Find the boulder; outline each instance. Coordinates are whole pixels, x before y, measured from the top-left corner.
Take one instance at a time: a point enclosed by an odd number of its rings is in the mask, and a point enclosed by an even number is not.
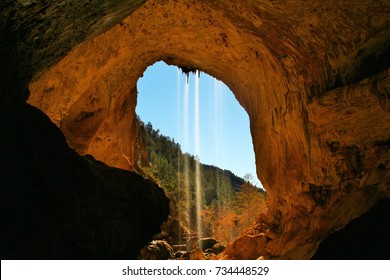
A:
[[[162,240],[154,240],[151,242],[146,246],[141,249],[138,258],[144,260],[164,260],[171,259],[173,256],[173,249],[166,241]]]
[[[195,248],[189,255],[189,260],[206,260],[207,258],[207,257],[204,252],[200,249],[199,248]]]
[[[210,249],[215,245],[219,243],[215,238],[207,237],[209,238],[202,238],[197,241],[196,246],[202,250],[205,251],[208,249]]]
[[[176,252],[174,257],[176,258],[174,259],[181,260],[189,260],[190,252],[182,251],[178,251],[179,252]]]
[[[223,254],[229,258],[236,259],[246,259],[253,260],[257,259],[261,256],[266,253],[265,250],[266,246],[267,236],[263,233],[256,235],[244,235],[237,238],[232,243],[228,244]]]

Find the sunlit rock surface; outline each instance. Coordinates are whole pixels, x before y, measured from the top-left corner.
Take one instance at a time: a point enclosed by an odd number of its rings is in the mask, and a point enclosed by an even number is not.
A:
[[[111,166],[134,170],[142,156],[139,131],[135,116],[135,108],[137,96],[136,82],[148,66],[161,59],[169,64],[199,69],[221,80],[228,85],[249,115],[257,166],[257,174],[268,193],[269,212],[241,237],[226,248],[225,258],[311,258],[322,240],[365,212],[381,198],[389,196],[390,122],[389,102],[390,98],[390,5],[388,1],[230,1],[148,1],[137,9],[141,1],[130,1],[132,11],[124,9],[126,1],[117,1],[111,8],[111,22],[101,28],[93,28],[95,22],[106,22],[102,13],[72,18],[75,25],[88,27],[60,33],[66,29],[60,22],[71,17],[71,10],[58,11],[50,4],[34,3],[44,12],[26,15],[22,6],[5,2],[0,24],[1,33],[11,44],[1,42],[2,72],[6,78],[2,86],[15,96],[23,97],[22,89],[31,78],[29,103],[41,109],[63,131],[70,146],[82,154],[89,154]],[[40,17],[58,35],[40,39],[42,43],[32,44],[36,30],[33,23]],[[261,246],[234,246],[241,240],[253,242],[261,238]],[[129,17],[116,16],[116,11],[125,11]],[[31,30],[20,25],[25,21],[30,23]],[[121,22],[108,30],[113,22]],[[69,43],[69,38],[80,38]]]

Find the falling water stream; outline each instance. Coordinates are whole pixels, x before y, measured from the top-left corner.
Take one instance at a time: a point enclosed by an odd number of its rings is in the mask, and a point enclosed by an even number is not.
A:
[[[189,127],[193,127],[194,143],[195,147],[195,215],[194,220],[192,220],[192,215],[190,214],[192,206],[191,198],[189,195],[184,195],[186,201],[179,201],[179,205],[184,205],[187,212],[189,220],[188,225],[196,225],[196,234],[200,239],[204,233],[202,217],[203,194],[201,178],[200,157],[200,119],[199,96],[199,85],[200,73],[196,71],[194,79],[194,89],[190,91],[191,84],[190,83],[190,76],[187,75],[184,89],[183,114],[183,127],[184,141],[183,150],[189,150]],[[183,165],[184,181],[184,192],[187,194],[191,194],[189,160],[188,156],[185,156]],[[181,86],[180,82],[181,76],[179,71],[178,76],[178,104],[180,104],[181,96]],[[190,110],[189,103],[190,93],[194,92],[193,110]],[[193,111],[193,126],[189,122],[190,120],[189,115],[189,111]],[[178,114],[180,114],[180,108],[178,108]],[[179,170],[181,170],[181,166],[178,166]]]
[[[182,183],[179,176],[178,177],[178,190],[179,194],[178,207],[179,211],[178,212],[178,220],[181,221],[183,219],[181,210],[182,208],[182,204],[184,203],[182,193]],[[181,76],[180,69],[178,69],[177,74],[177,90],[178,88],[177,95],[178,102],[177,109],[177,115],[180,116],[181,110],[180,106],[181,96]],[[178,117],[177,120],[178,133],[181,134],[181,129],[180,131],[181,125],[181,118]],[[183,240],[182,231],[180,230],[178,231],[179,237],[178,235],[179,240],[179,244],[183,244]],[[180,158],[180,152],[179,150],[178,157],[178,172],[180,172],[182,168]]]
[[[179,220],[187,216],[180,212],[180,209],[185,209],[188,215],[188,225],[194,225],[196,228],[196,234],[198,238],[204,237],[205,232],[203,227],[202,212],[202,206],[204,203],[204,198],[202,186],[202,180],[200,157],[201,152],[200,145],[200,123],[199,86],[200,74],[197,70],[193,77],[187,74],[184,89],[184,93],[181,92],[181,79],[182,73],[178,69],[178,80],[177,84],[178,90],[178,117],[182,112],[183,120],[182,126],[184,131],[180,131],[181,123],[181,117],[178,118],[179,135],[183,133],[184,142],[183,147],[184,150],[189,150],[189,134],[194,135],[193,141],[195,148],[195,201],[191,201],[190,192],[191,194],[189,156],[184,156],[183,166],[178,166],[179,172],[184,172],[184,182],[178,182],[179,185],[187,195],[179,195],[180,201],[178,201],[179,206]],[[210,124],[214,130],[213,140],[214,148],[214,156],[217,161],[223,159],[222,151],[221,135],[223,140],[225,135],[224,119],[225,115],[224,108],[225,108],[223,86],[222,82],[214,78],[213,88],[214,94],[213,101],[214,105],[213,110],[213,119]],[[218,197],[221,197],[222,193],[220,189],[220,175],[216,173],[216,192]],[[190,98],[193,99],[193,107],[190,108]],[[195,205],[195,215],[190,215]],[[191,134],[188,128],[193,127],[194,130]],[[184,94],[183,103],[179,102]],[[193,112],[193,118],[190,118],[190,112]],[[194,80],[194,86],[190,83]],[[183,104],[181,109],[179,104]],[[189,124],[192,120],[194,123]],[[180,235],[180,242],[182,238]]]
[[[184,150],[188,150],[189,146],[189,91],[189,76],[186,77],[185,87],[183,108],[184,114],[183,112],[184,118],[184,147],[183,145]],[[184,158],[184,185],[185,185],[184,189],[187,194],[185,197],[186,202],[185,200],[184,202],[186,211],[188,214],[188,225],[192,225],[191,215],[189,214],[191,210],[191,203],[189,195],[187,195],[191,193],[190,181],[189,176],[190,167],[189,169],[189,159],[186,155]]]
[[[190,237],[201,238],[213,233],[210,227],[210,219],[208,214],[215,209],[217,214],[229,210],[229,203],[225,203],[231,199],[231,194],[226,191],[226,175],[222,175],[222,172],[215,172],[214,184],[213,188],[215,196],[211,206],[209,189],[210,183],[208,170],[204,170],[200,162],[206,158],[206,162],[213,158],[213,165],[222,167],[232,156],[227,151],[229,138],[233,137],[228,133],[227,120],[231,115],[228,90],[224,84],[215,78],[211,79],[206,75],[205,79],[200,80],[200,72],[188,73],[178,67],[177,78],[177,117],[173,110],[160,118],[162,120],[169,119],[177,123],[177,134],[173,133],[181,143],[180,148],[177,169],[178,174],[177,181],[178,190],[174,213],[179,222],[177,241],[183,247]],[[144,110],[145,114],[150,114],[149,120],[160,113],[158,105],[154,110]],[[174,103],[161,99],[156,93],[156,99],[162,104]],[[234,123],[239,117],[234,110]],[[154,85],[150,81],[145,86]],[[207,185],[207,196],[204,189]],[[207,197],[207,208],[204,205]],[[205,86],[208,80],[209,86]],[[159,91],[151,87],[155,92]]]
[[[213,101],[214,105],[213,110],[213,133],[214,157],[217,163],[220,161],[222,156],[221,153],[221,145],[225,145],[219,140],[224,138],[224,142],[228,139],[225,134],[224,125],[224,121],[222,107],[223,100],[222,83],[215,78],[214,79],[214,94]],[[217,183],[216,188],[217,198],[221,198],[222,194],[221,187],[221,181],[220,174],[216,172],[216,181]],[[218,205],[218,213],[220,209],[219,202]]]
[[[194,114],[195,114],[194,118],[195,122],[195,150],[196,156],[195,175],[195,179],[196,201],[196,218],[197,232],[199,238],[203,237],[203,230],[201,214],[202,206],[203,205],[202,192],[200,165],[200,149],[199,116],[200,112],[199,107],[199,73],[200,72],[196,71],[195,78],[195,96],[194,109],[195,107]]]

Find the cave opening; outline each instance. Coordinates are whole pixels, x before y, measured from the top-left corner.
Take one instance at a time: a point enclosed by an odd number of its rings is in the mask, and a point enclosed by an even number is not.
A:
[[[241,231],[249,227],[260,213],[266,212],[266,194],[256,175],[256,167],[248,115],[225,84],[208,74],[184,67],[169,66],[163,62],[158,62],[147,68],[137,84],[138,95],[136,109],[137,118],[144,135],[147,157],[136,164],[141,168],[145,176],[157,181],[166,192],[171,201],[171,214],[169,220],[162,226],[162,238],[169,238],[175,249],[192,249],[189,240],[205,237],[212,237],[225,244],[236,238]]]
[[[82,205],[77,210],[88,209],[87,217],[100,217],[103,222],[79,223],[82,212],[68,212],[69,226],[53,225],[52,231],[68,236],[69,228],[74,229],[74,237],[85,236],[92,248],[106,248],[92,238],[98,236],[109,244],[115,232],[121,233],[124,245],[131,236],[146,236],[151,228],[132,231],[137,224],[149,225],[157,218],[138,217],[145,212],[124,208],[123,221],[135,220],[125,228],[122,223],[106,224],[107,211],[123,205],[123,191],[111,202],[101,206],[110,190],[129,190],[141,186],[123,179],[127,187],[117,188],[117,177],[92,173],[91,178],[83,180],[75,163],[82,162],[86,170],[101,170],[119,173],[88,159],[80,159],[61,141],[59,149],[49,149],[56,140],[64,138],[46,120],[20,104],[8,102],[23,91],[31,76],[41,81],[31,92],[29,103],[37,105],[61,129],[69,145],[82,155],[90,154],[100,162],[131,171],[134,161],[136,82],[148,64],[162,58],[173,64],[189,64],[211,73],[227,82],[251,117],[251,129],[257,157],[257,171],[269,193],[270,208],[264,229],[259,222],[258,238],[246,237],[259,245],[248,255],[248,247],[233,246],[232,258],[259,257],[292,259],[309,258],[324,237],[366,211],[379,197],[388,196],[388,133],[389,129],[388,98],[389,70],[383,71],[388,65],[389,19],[385,2],[369,0],[357,5],[351,1],[333,1],[269,3],[262,1],[148,1],[134,8],[125,1],[110,1],[113,5],[66,5],[65,11],[49,1],[28,1],[34,4],[23,8],[16,0],[14,5],[0,4],[5,7],[1,22],[3,70],[2,94],[6,96],[2,112],[5,119],[20,122],[12,127],[3,121],[6,144],[2,156],[5,178],[15,180],[20,186],[38,190],[34,204],[40,206],[41,196],[55,202],[49,195],[62,183],[65,190],[74,190],[76,197],[69,191],[69,200],[63,205]],[[128,195],[129,205],[151,209],[152,200]],[[14,242],[9,251],[34,252],[24,245],[35,238],[26,238],[26,242]],[[69,155],[69,170],[54,170],[58,161],[64,161],[63,155]],[[33,212],[20,200],[27,217],[36,216],[42,222],[40,211]],[[23,162],[11,169],[9,159],[17,159]],[[48,232],[47,222],[34,224]],[[106,185],[110,186],[104,193],[94,191]],[[25,132],[31,132],[31,141],[24,140]],[[8,205],[20,206],[5,196]],[[28,227],[19,231],[33,236]],[[160,205],[155,214],[160,214],[165,207]],[[49,246],[52,251],[61,251],[58,246]],[[47,162],[44,169],[40,168],[39,161]],[[47,211],[56,220],[56,211]],[[53,170],[61,177],[53,180]],[[371,67],[379,60],[383,60],[378,67]],[[40,191],[41,186],[47,186],[47,192]],[[58,198],[68,197],[57,191]],[[37,234],[36,240],[47,239]],[[90,209],[95,209],[96,216],[91,215]],[[6,245],[10,244],[9,238],[4,238]],[[9,213],[19,213],[10,208]],[[37,153],[38,144],[42,154]]]

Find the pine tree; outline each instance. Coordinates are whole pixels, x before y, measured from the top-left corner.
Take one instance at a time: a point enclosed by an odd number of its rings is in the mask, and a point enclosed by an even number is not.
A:
[[[252,185],[253,179],[252,174],[246,174],[243,179],[236,176],[231,172],[211,165],[200,164],[201,182],[204,200],[202,215],[207,233],[223,242],[228,242],[237,237],[239,233],[252,224],[258,214],[266,208],[266,197],[265,192]],[[168,235],[179,232],[195,231],[196,227],[195,222],[196,213],[195,208],[195,164],[202,159],[187,153],[183,153],[179,144],[169,137],[160,134],[159,129],[155,130],[150,122],[145,125],[138,119],[145,132],[145,140],[149,163],[142,167],[144,173],[161,186],[171,200],[171,223],[166,224],[166,230]],[[189,169],[187,175],[184,174],[184,162],[188,162]],[[186,175],[189,180],[189,188],[184,187],[186,183]],[[173,230],[171,225],[174,225],[180,229]],[[190,209],[185,202],[190,205]]]

